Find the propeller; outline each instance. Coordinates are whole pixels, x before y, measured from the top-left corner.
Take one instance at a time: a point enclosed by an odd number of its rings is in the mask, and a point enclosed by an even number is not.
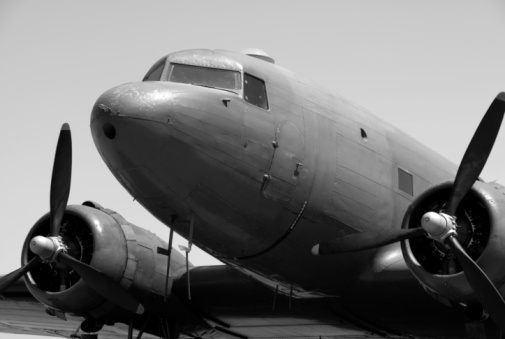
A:
[[[478,178],[488,158],[493,146],[501,124],[505,110],[505,92],[501,92],[496,96],[479,125],[465,153],[458,169],[446,211],[447,215],[454,215],[457,208],[461,200],[468,192]],[[425,233],[411,229],[407,230],[403,229],[387,229],[383,230],[352,234],[337,238],[335,238],[314,246],[311,252],[315,255],[320,255],[350,252],[379,247],[400,241],[412,238],[427,235]]]
[[[50,236],[58,236],[60,227],[67,204],[70,190],[72,162],[72,148],[70,126],[66,123],[64,123],[61,129],[57,145],[53,167],[50,190]]]
[[[0,281],[0,294],[2,293],[10,286],[32,269],[40,264],[40,259],[39,257],[35,257],[29,262],[24,266],[14,271],[3,277]]]
[[[400,241],[426,235],[426,232],[421,228],[417,228],[415,229],[389,229],[352,234],[338,238],[334,238],[328,241],[315,245],[312,249],[312,254],[317,255],[323,255],[350,252],[376,248]]]
[[[450,215],[454,215],[461,200],[468,192],[478,178],[490,154],[499,131],[503,119],[505,108],[505,92],[500,92],[493,101],[478,127],[464,155],[459,167],[452,190],[448,205],[445,212]]]
[[[81,277],[83,279],[89,283],[92,289],[114,303],[129,311],[138,314],[142,314],[144,311],[144,307],[133,297],[122,288],[101,272],[94,268],[82,262],[75,259],[71,256],[64,252],[61,252],[58,256],[58,260],[74,269]]]
[[[6,289],[27,273],[43,263],[58,262],[68,265],[96,292],[119,306],[133,313],[142,314],[144,310],[143,306],[132,296],[107,276],[93,267],[75,259],[66,253],[67,249],[60,236],[60,228],[66,208],[70,191],[72,160],[72,147],[70,127],[66,122],[61,128],[55,155],[50,190],[50,232],[48,237],[36,236],[30,242],[30,249],[36,256],[25,265],[0,279],[0,293],[4,292]]]
[[[477,297],[505,334],[505,303],[502,297],[488,277],[464,250],[457,239],[455,213],[461,201],[469,191],[479,176],[488,158],[498,134],[505,110],[505,92],[501,92],[494,99],[478,127],[467,149],[459,166],[447,206],[444,213],[428,212],[422,217],[421,223],[422,227],[415,229],[393,229],[359,233],[329,240],[313,247],[312,253],[317,255],[349,252],[375,248],[403,240],[423,236],[427,236],[439,242],[447,244],[456,255],[460,263],[469,283]]]
[[[471,258],[462,247],[455,236],[449,236],[446,242],[451,248],[456,255],[462,267],[466,277],[470,285],[480,301],[491,317],[501,329],[504,334],[505,332],[505,303],[501,295],[487,276],[477,264]]]

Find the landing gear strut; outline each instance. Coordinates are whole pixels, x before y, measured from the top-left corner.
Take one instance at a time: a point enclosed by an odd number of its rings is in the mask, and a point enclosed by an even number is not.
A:
[[[500,339],[504,338],[501,330],[497,324],[489,318],[489,315],[483,310],[482,306],[478,305],[471,305],[466,307],[465,312],[465,323],[466,337],[470,339]]]
[[[98,339],[98,334],[94,333],[96,334],[81,334],[80,338],[83,339]]]

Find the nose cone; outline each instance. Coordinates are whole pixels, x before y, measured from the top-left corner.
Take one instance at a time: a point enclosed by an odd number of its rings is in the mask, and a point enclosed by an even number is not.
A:
[[[36,236],[31,240],[30,245],[29,245],[32,252],[44,259],[51,257],[54,253],[56,249],[56,247],[52,240],[48,238],[41,236]]]
[[[103,93],[96,102],[92,112],[91,119],[92,124],[98,117],[109,116],[126,117],[165,122],[168,116],[167,115],[173,100],[173,95],[166,85],[158,82],[142,82],[138,83],[131,83],[118,86],[111,89]]]
[[[120,85],[105,92],[98,98],[93,108],[91,116],[91,130],[95,144],[106,163],[113,169],[129,168],[141,166],[150,160],[159,152],[164,135],[168,132],[168,114],[172,105],[173,95],[168,88],[159,83],[153,82],[143,82]]]

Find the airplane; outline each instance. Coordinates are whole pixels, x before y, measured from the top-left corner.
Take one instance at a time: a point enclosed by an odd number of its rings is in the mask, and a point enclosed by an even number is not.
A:
[[[104,162],[130,195],[171,230],[169,239],[163,239],[127,221],[122,215],[93,201],[68,206],[72,164],[71,131],[67,123],[62,126],[56,149],[50,188],[50,211],[39,219],[29,231],[22,252],[22,267],[0,278],[0,332],[58,336],[86,339],[99,338],[324,338],[502,338],[505,331],[505,271],[499,263],[505,258],[505,235],[500,225],[505,215],[505,187],[496,182],[486,182],[479,177],[491,151],[505,113],[505,92],[497,94],[481,121],[458,167],[365,109],[275,64],[275,60],[261,50],[251,49],[241,53],[222,50],[197,49],[170,53],[156,62],[141,81],[119,85],[102,93],[92,108],[90,125],[94,143]],[[217,266],[193,266],[188,257],[194,244],[225,264]],[[177,251],[172,245],[174,231],[189,241]]]

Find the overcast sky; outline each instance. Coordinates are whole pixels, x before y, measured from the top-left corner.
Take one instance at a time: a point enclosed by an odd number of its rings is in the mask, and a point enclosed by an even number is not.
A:
[[[0,238],[0,274],[5,274],[19,267],[21,247],[28,230],[49,208],[49,186],[55,147],[61,123],[67,122],[71,125],[74,147],[74,162],[70,203],[79,204],[86,200],[93,200],[120,213],[131,222],[167,238],[168,230],[139,206],[113,177],[99,156],[92,141],[89,126],[90,111],[95,101],[102,92],[118,84],[140,80],[153,63],[166,53],[193,48],[215,48],[239,51],[252,47],[263,49],[273,57],[278,65],[311,79],[367,108],[453,161],[459,162],[479,122],[495,95],[505,89],[505,3],[501,1],[432,0],[422,1],[186,1],[173,2],[163,1],[13,1],[0,0],[0,157],[0,208],[3,234]],[[505,182],[504,166],[505,138],[501,135],[482,175],[484,179]],[[215,262],[203,256],[193,257],[194,262],[201,265]],[[26,339],[22,336],[1,334],[2,339]]]

